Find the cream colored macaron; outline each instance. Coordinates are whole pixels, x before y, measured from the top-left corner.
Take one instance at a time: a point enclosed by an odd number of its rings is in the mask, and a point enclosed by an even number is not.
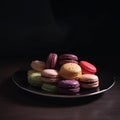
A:
[[[99,86],[99,79],[97,75],[93,74],[82,74],[79,79],[79,80],[81,87],[86,88],[95,88]]]
[[[44,61],[35,60],[31,62],[31,67],[33,70],[41,72],[44,68],[45,70],[46,65]]]

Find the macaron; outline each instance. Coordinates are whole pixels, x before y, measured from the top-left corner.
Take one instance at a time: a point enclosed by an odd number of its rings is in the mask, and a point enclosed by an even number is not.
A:
[[[49,93],[58,93],[58,88],[55,84],[43,83],[41,87],[42,90]]]
[[[58,83],[58,87],[59,93],[66,94],[75,94],[79,92],[80,90],[80,84],[77,80],[73,79],[71,80],[60,80]]]
[[[44,61],[37,60],[33,60],[31,63],[31,67],[33,70],[41,72],[42,70],[46,68],[46,65]]]
[[[59,56],[59,64],[60,66],[66,63],[74,63],[78,64],[78,59],[77,55],[71,54],[63,54]]]
[[[97,75],[93,74],[83,74],[82,76],[81,74],[79,81],[81,85],[82,88],[95,88],[99,86],[99,79]]]
[[[81,68],[78,64],[74,63],[66,63],[64,64],[60,67],[59,74],[62,78],[67,79],[78,79],[79,77],[82,73]]]
[[[38,73],[34,72],[36,73],[32,72],[34,73],[28,74],[28,82],[31,86],[36,87],[41,87],[42,83],[41,78],[41,73]]]
[[[43,82],[50,83],[55,83],[59,81],[60,77],[58,71],[55,69],[44,69],[41,73],[41,79]]]
[[[80,65],[82,70],[82,74],[94,74],[98,71],[97,70],[96,66],[95,66],[91,63],[87,61],[80,61],[79,64]]]
[[[47,60],[46,61],[46,68],[53,68],[51,69],[56,68],[58,57],[59,56],[55,53],[50,53],[48,56]]]

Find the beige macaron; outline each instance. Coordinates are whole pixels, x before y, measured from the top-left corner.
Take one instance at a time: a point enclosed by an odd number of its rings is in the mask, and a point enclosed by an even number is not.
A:
[[[93,74],[82,74],[79,79],[79,80],[81,87],[86,88],[95,88],[99,86],[99,79],[97,75]]]
[[[36,60],[35,60],[31,62],[31,67],[33,70],[41,72],[44,68],[45,69],[46,66],[44,61]]]

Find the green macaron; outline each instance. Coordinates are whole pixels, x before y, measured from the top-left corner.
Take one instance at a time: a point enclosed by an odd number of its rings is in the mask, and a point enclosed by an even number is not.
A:
[[[40,87],[42,84],[42,82],[40,78],[41,77],[41,73],[35,73],[37,72],[33,73],[32,73],[28,75],[28,83],[32,86],[36,87]]]
[[[42,90],[49,93],[57,93],[58,92],[58,88],[55,84],[43,83],[41,87]]]

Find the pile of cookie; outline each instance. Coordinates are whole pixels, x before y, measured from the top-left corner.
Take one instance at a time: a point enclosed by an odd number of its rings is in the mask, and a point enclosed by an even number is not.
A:
[[[62,54],[58,56],[58,54],[54,53],[49,53],[48,57],[47,55],[46,61],[39,60],[35,60],[31,61],[30,66],[31,67],[28,71],[27,74],[28,82],[32,87],[36,87],[36,88],[48,93],[63,94],[70,94],[68,95],[76,94],[80,92],[81,88],[88,89],[97,88],[99,85],[99,79],[97,75],[96,76],[97,70],[97,68],[91,63],[87,61],[83,60],[79,60],[78,56],[74,54],[68,54],[70,53],[64,54]]]

